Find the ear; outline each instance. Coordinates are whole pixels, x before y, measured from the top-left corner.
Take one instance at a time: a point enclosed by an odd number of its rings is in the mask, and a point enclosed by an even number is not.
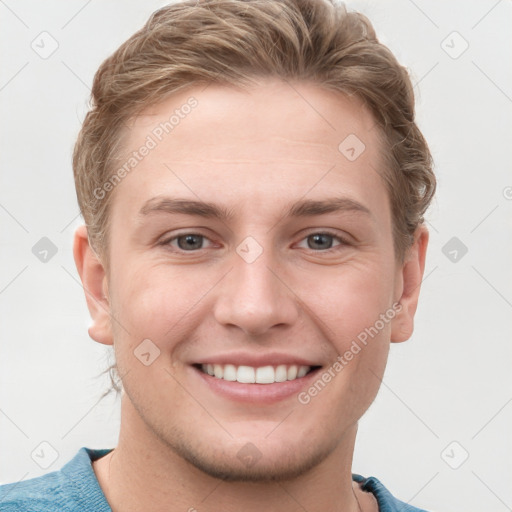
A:
[[[103,265],[90,245],[86,226],[82,225],[77,228],[74,235],[73,253],[76,266],[81,279],[89,311],[92,319],[92,323],[88,330],[89,336],[96,341],[103,344],[109,345],[113,345],[113,338],[110,317],[110,306],[108,296],[108,286],[106,273]]]
[[[391,325],[391,342],[402,342],[408,340],[412,335],[414,328],[414,316],[416,311],[424,270],[429,234],[425,225],[421,225],[415,232],[413,245],[411,246],[399,271],[397,283],[396,302],[400,303],[401,309],[393,319]]]

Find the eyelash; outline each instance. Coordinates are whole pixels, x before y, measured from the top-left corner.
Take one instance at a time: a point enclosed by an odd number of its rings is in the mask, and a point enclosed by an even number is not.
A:
[[[339,242],[339,245],[326,249],[322,250],[306,249],[315,253],[330,253],[336,250],[340,247],[352,245],[348,241],[339,235],[328,230],[311,232],[301,239],[301,241],[306,240],[310,237],[316,235],[326,235],[331,237]],[[161,242],[159,245],[170,247],[172,242],[180,238],[188,235],[192,235],[200,237],[209,241],[208,237],[200,233],[189,232],[185,232],[176,235]],[[184,254],[187,253],[196,253],[202,251],[204,248],[189,251],[174,247],[170,250]]]

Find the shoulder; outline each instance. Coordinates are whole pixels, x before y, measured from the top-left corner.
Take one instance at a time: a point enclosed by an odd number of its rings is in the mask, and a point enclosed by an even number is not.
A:
[[[0,511],[5,512],[75,512],[87,510],[110,511],[110,510],[93,472],[91,461],[107,453],[110,450],[92,450],[82,447],[77,454],[62,469],[34,478],[0,486]]]
[[[58,472],[54,472],[43,476],[27,480],[0,486],[0,509],[3,512],[20,512],[29,510],[32,512],[45,512],[51,510],[57,510],[57,507],[61,507],[60,510],[67,511],[64,498],[61,494],[62,488]]]
[[[384,512],[427,512],[426,510],[417,508],[394,497],[388,489],[377,478],[372,476],[367,478],[357,474],[353,474],[352,476],[355,481],[359,483],[361,488],[363,491],[372,493],[375,497],[379,507],[379,511]]]

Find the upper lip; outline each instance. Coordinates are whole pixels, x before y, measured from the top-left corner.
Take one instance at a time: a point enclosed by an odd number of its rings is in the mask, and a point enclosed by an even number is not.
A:
[[[293,365],[304,366],[321,366],[320,362],[310,359],[296,356],[291,354],[279,353],[251,354],[246,352],[232,352],[223,354],[216,354],[215,356],[205,357],[193,364],[217,364],[221,365],[232,364],[236,366],[242,366],[259,367],[285,365],[289,366]]]

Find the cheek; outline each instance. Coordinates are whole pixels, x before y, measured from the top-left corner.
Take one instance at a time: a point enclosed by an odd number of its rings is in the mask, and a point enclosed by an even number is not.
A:
[[[303,295],[309,298],[304,302],[330,327],[330,334],[335,336],[335,344],[341,341],[341,346],[367,328],[373,326],[378,319],[380,314],[384,314],[392,305],[391,297],[393,292],[392,279],[385,276],[392,276],[389,270],[380,265],[366,263],[362,265],[355,264],[345,267],[341,267],[337,270],[332,269],[323,276],[317,275],[307,283],[303,290],[311,290]],[[388,325],[380,329],[386,332]]]
[[[355,264],[344,268],[338,273],[331,272],[331,278],[317,281],[314,289],[323,292],[312,297],[308,305],[319,319],[318,326],[324,326],[324,333],[335,353],[330,370],[330,375],[325,375],[326,379],[332,378],[333,386],[329,385],[330,390],[318,404],[319,408],[324,399],[327,403],[327,409],[334,408],[343,416],[344,407],[358,409],[361,414],[373,400],[378,390],[387,360],[392,319],[395,313],[392,307],[392,285],[393,273],[382,263],[377,261],[371,265],[367,261],[364,266]],[[340,396],[346,397],[343,401],[338,400]]]
[[[113,304],[116,320],[113,321],[115,345],[115,357],[119,372],[123,376],[123,386],[132,403],[138,404],[139,413],[160,410],[159,403],[172,395],[174,405],[178,404],[181,398],[180,389],[170,374],[172,370],[173,355],[181,340],[188,338],[189,320],[187,313],[191,307],[181,292],[177,291],[171,280],[153,271],[138,272],[133,269],[126,273],[122,283],[117,283],[115,300]]]
[[[116,353],[120,351],[132,351],[145,339],[150,339],[159,346],[162,340],[162,326],[170,321],[169,316],[173,314],[174,309],[173,304],[176,300],[174,291],[166,282],[153,278],[150,272],[133,269],[123,271],[118,267],[116,275],[112,275],[112,288],[114,292],[111,298],[111,304],[113,317],[113,326],[116,333],[115,339],[116,343]]]
[[[144,318],[149,326],[161,316],[166,304],[170,301],[170,306],[177,300],[177,292],[169,276],[150,265],[146,265],[143,261],[136,261],[134,257],[130,264],[126,264],[123,268],[118,268],[117,274],[113,275],[114,285],[116,292],[116,305],[119,314],[124,316],[126,321],[135,325],[140,325],[140,319]],[[172,312],[172,307],[168,308]]]
[[[149,339],[158,347],[162,354],[171,355],[179,341],[188,337],[191,326],[195,322],[203,304],[208,281],[207,276],[174,271],[168,266],[148,266],[136,268],[132,265],[132,269],[117,273],[119,278],[113,285],[115,292],[112,302],[112,308],[115,318],[114,322],[115,338],[117,343],[116,352],[132,353],[143,340]]]

